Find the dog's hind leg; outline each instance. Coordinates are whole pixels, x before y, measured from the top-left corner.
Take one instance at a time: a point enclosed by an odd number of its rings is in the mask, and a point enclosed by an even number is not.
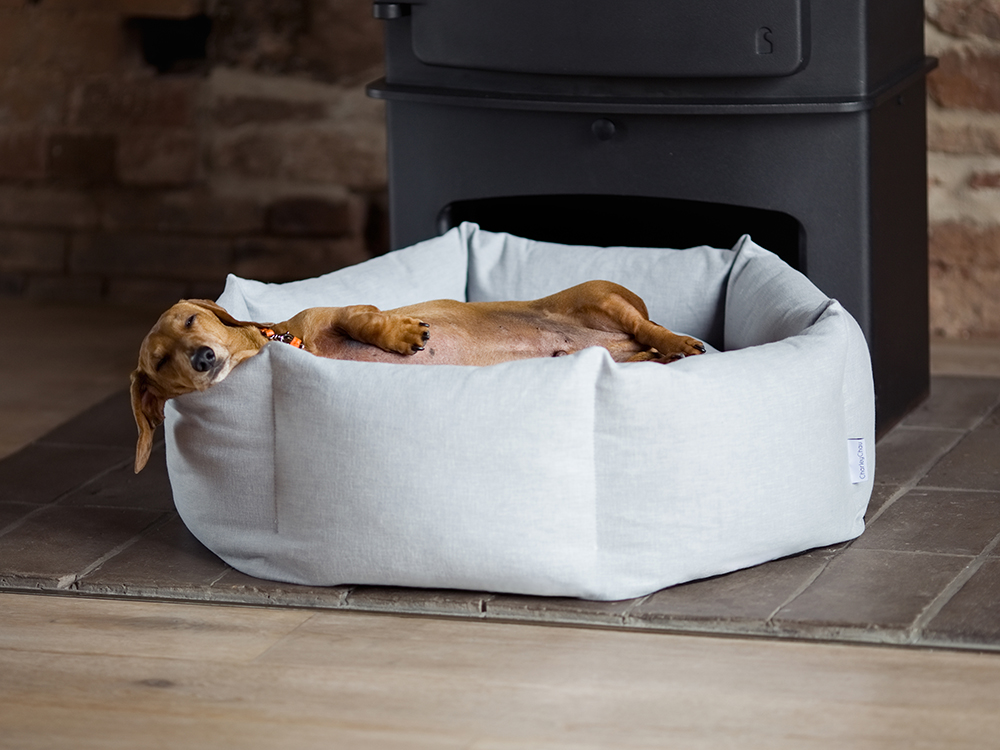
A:
[[[705,346],[693,337],[679,335],[649,320],[646,306],[640,297],[622,286],[606,281],[591,281],[545,299],[547,309],[561,309],[596,329],[627,332],[641,345],[653,348],[668,360],[673,359],[672,355],[690,356],[705,353]]]
[[[704,353],[706,349],[703,343],[691,337],[677,334],[656,323],[651,321],[625,299],[618,295],[612,295],[605,301],[609,314],[619,321],[623,330],[631,334],[638,343],[653,348],[668,360],[674,359],[676,355],[691,356]]]

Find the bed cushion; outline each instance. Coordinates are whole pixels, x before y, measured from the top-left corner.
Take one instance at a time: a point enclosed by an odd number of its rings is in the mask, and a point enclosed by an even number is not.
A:
[[[178,511],[194,535],[228,563],[252,576],[311,585],[362,584],[455,588],[621,600],[860,535],[874,471],[874,395],[867,345],[853,317],[792,268],[745,236],[732,250],[703,247],[684,250],[576,247],[535,242],[463,224],[446,235],[319,278],[273,286],[231,276],[220,303],[239,319],[284,320],[305,307],[370,303],[386,309],[429,299],[493,300],[538,298],[589,279],[602,278],[623,284],[645,298],[652,320],[707,341],[716,352],[669,364],[616,364],[603,349],[484,367],[417,367],[324,360],[283,344],[271,344],[211,390],[169,401],[166,426],[169,474]]]

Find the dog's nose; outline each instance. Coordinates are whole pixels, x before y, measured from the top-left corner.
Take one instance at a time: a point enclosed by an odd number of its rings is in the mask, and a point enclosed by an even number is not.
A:
[[[195,350],[191,356],[191,364],[194,370],[198,372],[206,372],[214,366],[216,359],[215,352],[209,347],[203,346]]]

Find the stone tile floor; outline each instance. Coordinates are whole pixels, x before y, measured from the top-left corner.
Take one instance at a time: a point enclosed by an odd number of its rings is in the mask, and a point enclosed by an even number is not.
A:
[[[126,392],[117,393],[0,462],[0,590],[136,598],[325,608],[706,633],[979,649],[1000,651],[1000,377],[935,376],[930,399],[877,443],[876,486],[868,512],[868,530],[854,542],[812,551],[720,577],[670,588],[640,599],[612,603],[470,592],[349,586],[312,588],[253,579],[232,569],[199,544],[186,530],[173,508],[161,441],[146,471],[137,476],[131,471],[135,434]]]

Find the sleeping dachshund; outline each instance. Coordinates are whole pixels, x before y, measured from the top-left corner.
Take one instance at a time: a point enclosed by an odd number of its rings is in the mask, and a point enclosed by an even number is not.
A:
[[[162,422],[165,400],[187,393],[204,390],[224,379],[235,366],[257,353],[272,339],[292,344],[316,355],[332,359],[415,364],[487,365],[527,358],[561,356],[592,346],[605,347],[617,362],[652,361],[664,363],[705,352],[705,346],[695,339],[676,334],[650,321],[644,302],[629,290],[607,281],[590,281],[545,298],[524,302],[463,302],[440,299],[383,312],[372,306],[309,308],[280,324],[266,324],[238,321],[216,303],[204,300],[179,301],[161,316],[141,345],[137,368],[131,375],[131,402],[139,433],[135,463],[136,474],[146,465],[151,451],[153,431]]]

